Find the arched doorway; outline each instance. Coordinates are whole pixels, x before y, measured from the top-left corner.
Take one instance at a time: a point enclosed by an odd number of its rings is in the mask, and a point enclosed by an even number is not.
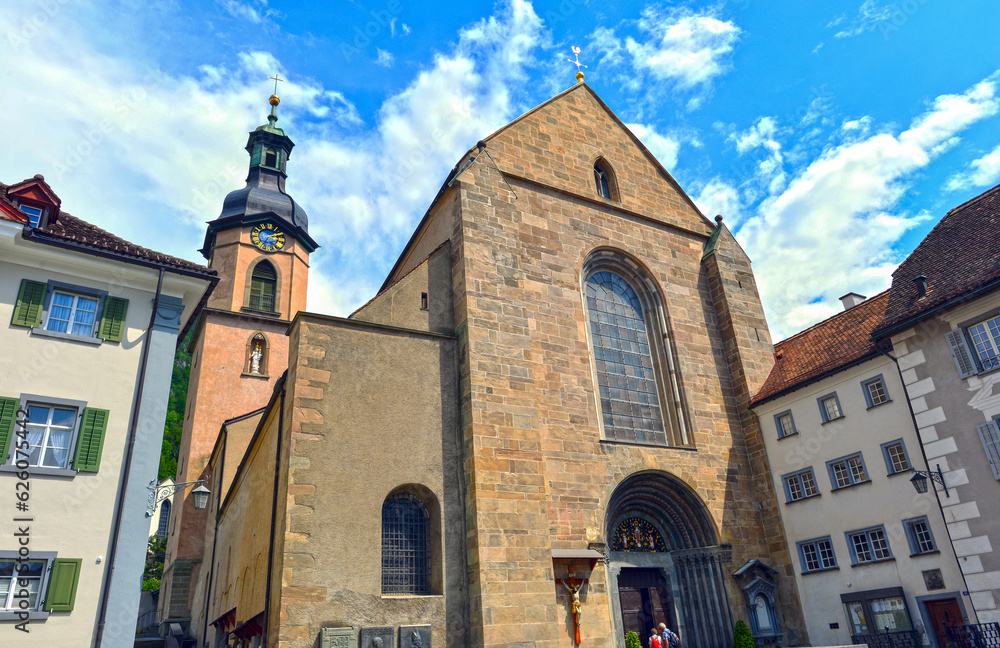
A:
[[[681,635],[684,648],[729,648],[732,640],[732,617],[723,574],[723,563],[732,560],[729,546],[720,546],[714,525],[702,501],[685,483],[673,476],[662,472],[641,472],[626,478],[615,490],[610,499],[607,512],[608,564],[609,584],[618,646],[624,646],[624,635],[631,630],[637,631],[644,644],[650,628],[662,622]]]

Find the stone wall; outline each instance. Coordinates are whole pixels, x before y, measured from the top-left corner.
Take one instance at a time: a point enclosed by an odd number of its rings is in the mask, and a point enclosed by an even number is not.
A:
[[[457,411],[457,373],[456,340],[450,336],[313,315],[300,315],[290,330],[294,361],[288,375],[288,400],[291,410],[285,525],[281,545],[279,646],[290,648],[312,648],[323,627],[432,625],[434,646],[467,647],[467,623],[461,460]],[[383,595],[381,580],[381,508],[389,494],[408,492],[422,499],[431,513],[431,595]]]

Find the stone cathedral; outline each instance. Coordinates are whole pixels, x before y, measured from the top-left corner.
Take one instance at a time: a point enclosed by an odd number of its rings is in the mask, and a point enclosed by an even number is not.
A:
[[[680,635],[685,648],[729,648],[736,619],[748,620],[760,644],[795,645],[807,640],[759,428],[747,405],[773,365],[772,348],[749,259],[719,217],[713,223],[587,84],[580,82],[482,140],[457,161],[376,295],[348,318],[304,312],[305,269],[315,244],[301,209],[282,191],[291,141],[273,122],[251,134],[248,185],[227,197],[221,217],[210,224],[206,248],[221,281],[197,333],[180,481],[206,477],[213,496],[206,511],[175,506],[170,583],[161,594],[161,619],[200,646],[474,648],[623,648],[628,630],[644,639],[662,621]]]

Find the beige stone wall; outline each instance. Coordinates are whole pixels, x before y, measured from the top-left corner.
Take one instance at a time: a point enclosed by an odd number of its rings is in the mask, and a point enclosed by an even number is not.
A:
[[[711,227],[585,87],[580,87],[535,111],[488,141],[500,168],[511,173],[517,200],[493,167],[477,163],[460,178],[461,222],[450,237],[455,254],[456,322],[462,356],[462,420],[467,452],[469,551],[473,645],[504,646],[522,642],[537,648],[573,645],[564,595],[554,578],[551,548],[585,548],[589,542],[606,542],[605,509],[615,485],[636,471],[657,470],[676,475],[702,499],[722,541],[733,544],[734,569],[753,556],[774,564],[767,542],[776,529],[764,529],[740,420],[740,401],[764,379],[770,348],[756,292],[730,297],[730,323],[721,323],[710,282],[712,272],[728,281],[742,270],[734,257],[716,261],[723,271],[706,269],[700,260]],[[637,261],[647,271],[669,313],[666,327],[676,355],[686,417],[695,450],[604,442],[599,418],[582,290],[584,262],[598,248],[613,249]],[[588,645],[615,646],[603,568],[597,567],[585,604]],[[598,198],[593,187],[593,161],[601,155],[615,170],[621,202]],[[730,582],[733,612],[743,616],[743,604]],[[765,330],[762,340],[746,341],[751,324]]]
[[[194,630],[201,638],[205,619],[210,624],[234,608],[233,626],[241,625],[264,611],[269,548],[271,539],[271,504],[274,492],[275,468],[280,410],[276,403],[267,413],[258,433],[249,448],[238,432],[230,439],[228,431],[209,468],[213,475],[213,498],[208,511],[211,521],[219,515],[217,530],[213,524],[207,530],[205,565],[213,559],[213,540],[214,550],[210,592],[205,577],[200,584],[209,598],[206,618],[203,599],[198,598],[192,614]],[[225,480],[237,467],[241,468],[229,490],[225,488]],[[246,448],[245,454],[232,452],[230,444]],[[214,646],[214,630],[210,625],[207,637]],[[237,465],[229,465],[234,459]]]
[[[454,330],[453,318],[454,308],[452,296],[451,275],[452,262],[450,245],[446,241],[399,280],[354,314],[353,319],[419,330],[451,334]],[[421,306],[426,296],[426,307]]]
[[[293,358],[288,377],[288,400],[291,410],[285,525],[280,545],[280,628],[277,645],[289,648],[312,648],[323,626],[350,625],[358,626],[432,624],[434,646],[466,647],[465,577],[461,461],[457,408],[457,366],[455,338],[313,315],[301,315],[290,331]],[[383,596],[381,590],[381,510],[387,496],[400,490],[417,494],[427,503],[431,513],[432,565],[432,593],[428,596]]]

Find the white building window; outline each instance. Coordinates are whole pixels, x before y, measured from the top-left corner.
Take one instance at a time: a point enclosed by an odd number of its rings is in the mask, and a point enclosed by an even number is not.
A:
[[[854,563],[859,564],[891,559],[892,555],[889,547],[884,528],[880,527],[847,533],[848,543],[851,550]]]
[[[46,330],[88,337],[93,336],[99,300],[97,297],[54,290],[45,327]]]
[[[860,453],[831,461],[827,464],[831,479],[832,486],[834,490],[858,484],[867,482],[868,478],[862,455]]]
[[[1000,317],[995,317],[968,327],[968,332],[974,346],[983,370],[993,369],[1000,365]]]
[[[833,393],[822,397],[818,399],[822,422],[824,423],[843,417],[837,394]]]
[[[0,609],[6,611],[27,610],[31,611],[39,609],[42,582],[45,575],[47,560],[27,560],[19,564],[13,559],[0,559],[0,600],[3,604]],[[26,609],[22,601],[26,602]]]
[[[28,460],[31,466],[62,468],[68,468],[72,438],[75,429],[78,410],[74,408],[60,407],[37,403],[28,403],[26,428],[29,455]]]

